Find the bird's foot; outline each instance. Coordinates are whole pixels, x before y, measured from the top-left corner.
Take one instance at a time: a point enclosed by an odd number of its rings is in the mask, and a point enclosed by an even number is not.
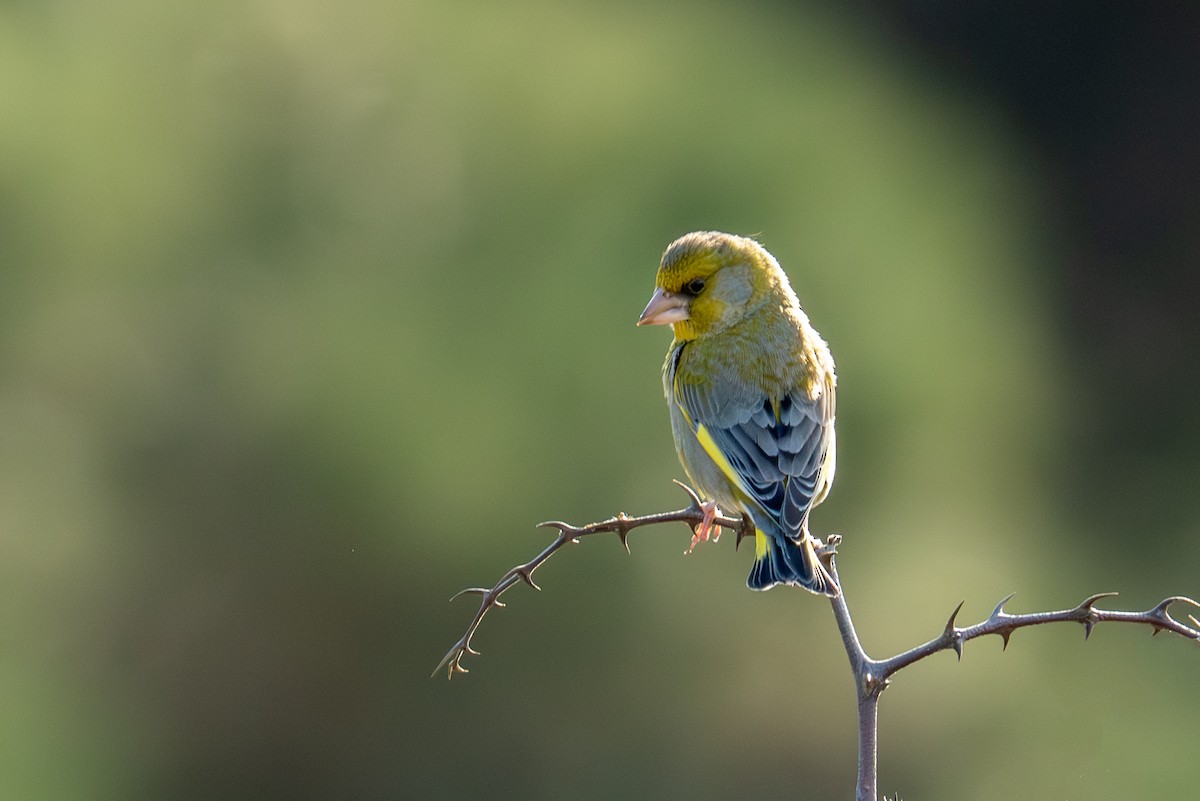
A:
[[[721,527],[713,522],[720,513],[716,501],[711,499],[701,503],[700,508],[703,514],[703,519],[693,527],[694,533],[685,555],[690,554],[699,543],[707,541],[711,538],[714,543],[719,541],[721,533]]]
[[[831,534],[823,541],[819,538],[814,538],[816,553],[821,556],[835,555],[842,540],[841,535],[835,534]]]

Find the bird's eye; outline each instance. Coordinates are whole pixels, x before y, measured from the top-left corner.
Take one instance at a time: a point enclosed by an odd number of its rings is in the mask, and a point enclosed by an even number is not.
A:
[[[690,281],[684,286],[684,290],[687,294],[695,296],[701,293],[705,287],[705,280],[701,278],[697,278]]]

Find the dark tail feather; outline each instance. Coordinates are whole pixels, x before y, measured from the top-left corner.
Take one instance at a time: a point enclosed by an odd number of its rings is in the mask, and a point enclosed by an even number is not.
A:
[[[836,583],[817,557],[811,537],[807,536],[799,542],[780,536],[772,536],[758,530],[756,534],[756,558],[747,581],[748,587],[755,590],[766,590],[781,584],[801,587],[814,593],[834,597],[838,595],[839,591]]]

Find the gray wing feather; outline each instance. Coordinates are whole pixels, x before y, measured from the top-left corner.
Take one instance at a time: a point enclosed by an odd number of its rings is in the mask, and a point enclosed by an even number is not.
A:
[[[799,392],[788,393],[779,401],[778,412],[768,397],[747,387],[724,387],[724,392],[705,386],[686,385],[678,387],[678,400],[695,427],[703,424],[733,467],[751,498],[789,535],[798,536],[816,495],[832,432],[832,399],[821,396],[811,400]]]

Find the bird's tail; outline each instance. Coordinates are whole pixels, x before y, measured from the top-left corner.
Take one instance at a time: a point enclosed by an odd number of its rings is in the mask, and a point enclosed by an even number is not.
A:
[[[783,584],[802,587],[814,593],[835,597],[840,593],[836,582],[817,557],[813,538],[806,531],[802,532],[802,539],[796,541],[786,536],[769,534],[757,528],[755,533],[756,557],[747,581],[749,588],[756,590],[767,590],[774,586]]]

